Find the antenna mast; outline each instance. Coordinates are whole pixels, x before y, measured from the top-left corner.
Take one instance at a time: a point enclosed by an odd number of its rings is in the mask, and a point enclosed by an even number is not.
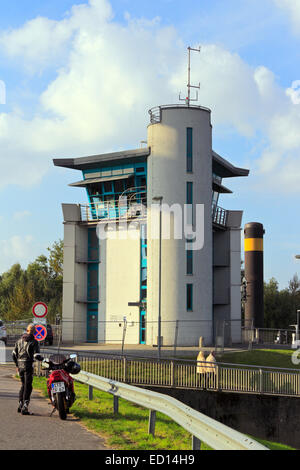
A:
[[[186,102],[187,106],[190,106],[190,101],[198,101],[198,91],[196,93],[196,98],[192,99],[190,96],[191,92],[190,91],[191,88],[195,88],[195,89],[199,90],[200,88],[200,82],[198,86],[191,85],[190,81],[191,61],[191,51],[201,52],[201,48],[200,45],[198,49],[191,48],[189,45],[188,50],[188,82],[187,86],[188,90],[188,96],[185,98],[181,98],[181,92],[178,99]]]

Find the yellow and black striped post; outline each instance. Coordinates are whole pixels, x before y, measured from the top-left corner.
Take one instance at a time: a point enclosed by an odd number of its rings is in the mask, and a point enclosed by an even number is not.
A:
[[[263,328],[264,324],[264,287],[263,264],[263,236],[265,232],[262,224],[258,223],[249,223],[245,225],[244,232],[245,267],[245,277],[247,284],[247,297],[245,305],[245,324],[246,328],[250,328],[252,325],[256,328]]]

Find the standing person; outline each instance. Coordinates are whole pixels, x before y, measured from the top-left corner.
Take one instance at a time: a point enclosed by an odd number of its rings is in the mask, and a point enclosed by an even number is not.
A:
[[[197,366],[196,370],[199,378],[200,378],[200,386],[204,388],[206,387],[206,359],[204,354],[202,350],[201,350],[198,355],[197,358]]]
[[[28,408],[32,391],[33,371],[34,354],[38,353],[40,352],[39,343],[34,339],[35,327],[33,324],[29,324],[25,334],[18,340],[12,353],[13,359],[15,363],[22,383],[19,395],[19,405],[17,411],[22,413],[22,415],[30,415]]]
[[[209,384],[207,384],[209,388],[215,388],[216,386],[217,372],[217,367],[215,355],[214,351],[211,351],[209,355],[206,359],[206,375],[208,383]]]

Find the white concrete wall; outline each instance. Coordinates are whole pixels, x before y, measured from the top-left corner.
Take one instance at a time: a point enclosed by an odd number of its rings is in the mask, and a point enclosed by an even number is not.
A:
[[[140,298],[140,230],[134,228],[128,231],[129,235],[127,240],[109,238],[105,240],[100,240],[100,294],[99,317],[99,342],[103,342],[115,344],[122,342],[123,326],[123,320],[125,316],[127,320],[127,330],[125,340],[126,344],[139,344],[139,307],[129,307],[127,302],[139,302]],[[107,322],[105,326],[103,322]]]
[[[195,323],[180,323],[178,345],[198,345],[200,335],[204,336],[206,344],[211,343],[212,333],[212,226],[211,209],[212,187],[212,151],[210,113],[200,109],[186,108],[171,108],[162,110],[162,122],[148,126],[148,144],[151,148],[151,154],[148,160],[148,208],[152,203],[152,197],[163,196],[163,203],[171,204],[178,203],[183,208],[186,203],[186,182],[193,182],[194,192],[193,204],[205,204],[205,221],[204,225],[205,235],[204,249],[194,252],[194,276],[186,276],[186,253],[184,240],[162,240],[162,328],[163,344],[173,344],[176,320],[189,320]],[[148,279],[147,320],[154,322],[150,328],[148,326],[147,344],[157,344],[158,292],[158,280],[159,242],[148,237]],[[186,127],[193,127],[193,174],[186,172]],[[194,308],[191,313],[186,310],[186,283],[192,283],[194,295],[193,304]],[[148,221],[148,233],[151,225],[152,216],[149,210]],[[199,320],[206,320],[206,323],[196,323]],[[168,321],[173,323],[163,323]]]
[[[64,342],[81,342],[86,341],[86,304],[77,302],[77,300],[82,300],[86,299],[87,280],[87,269],[85,264],[79,264],[75,262],[80,259],[87,259],[87,227],[79,225],[75,223],[66,223],[64,226],[64,263],[63,268],[64,272],[63,287],[63,321],[62,336]]]

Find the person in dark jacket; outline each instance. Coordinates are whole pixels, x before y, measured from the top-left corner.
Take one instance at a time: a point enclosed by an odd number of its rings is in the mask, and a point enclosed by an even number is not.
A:
[[[35,326],[32,324],[28,325],[26,333],[16,342],[12,355],[15,363],[22,383],[19,395],[19,402],[18,411],[23,415],[30,415],[28,408],[32,391],[33,371],[34,354],[41,352],[40,351],[39,344],[34,337],[35,331]]]

